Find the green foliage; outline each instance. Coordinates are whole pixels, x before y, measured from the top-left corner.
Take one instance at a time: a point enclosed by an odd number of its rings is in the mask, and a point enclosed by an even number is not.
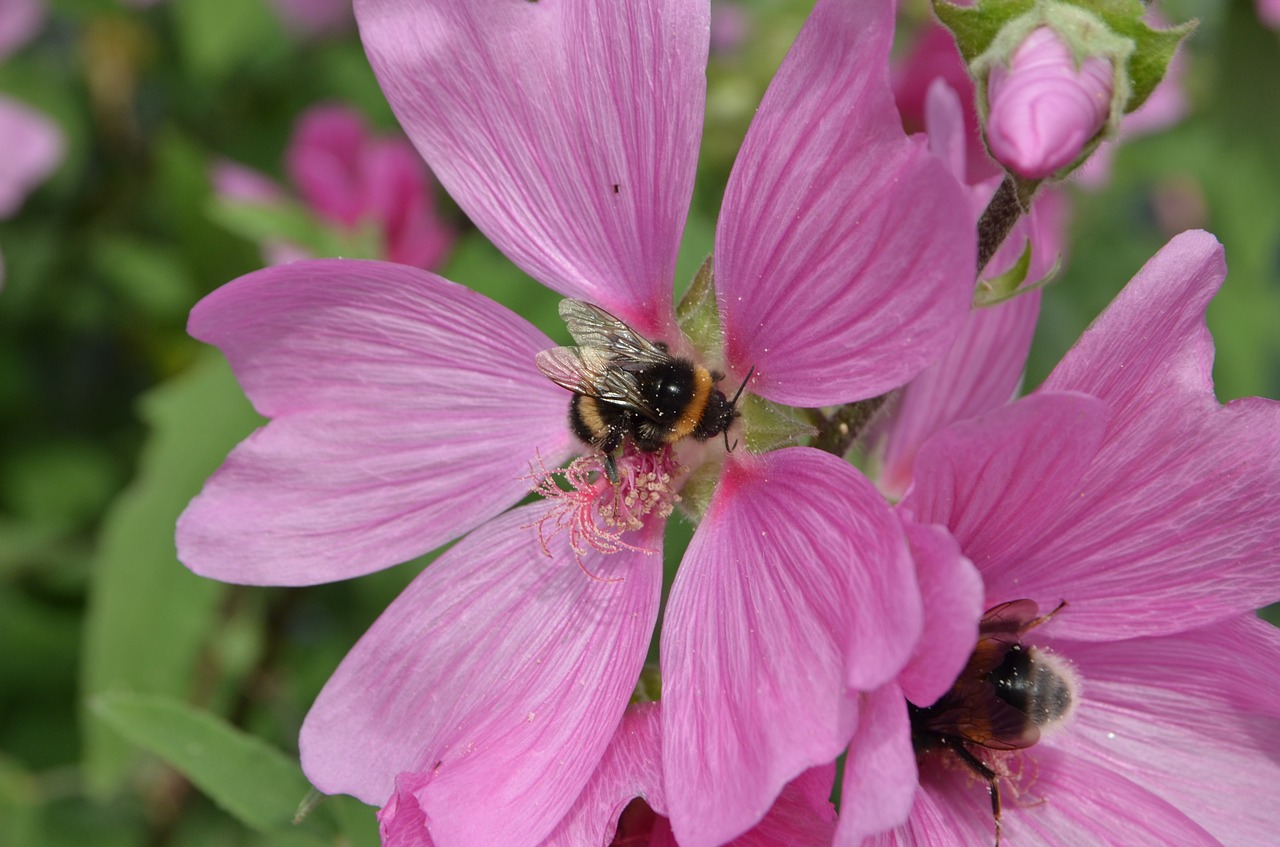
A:
[[[215,716],[168,697],[117,693],[100,695],[91,701],[92,712],[133,743],[163,758],[242,823],[260,832],[275,832],[291,824],[300,804],[306,799],[311,788],[294,760],[254,737],[241,732]]]
[[[296,757],[297,730],[322,684],[357,638],[430,558],[336,585],[291,590],[233,587],[195,576],[178,562],[172,537],[177,516],[235,444],[260,424],[220,355],[185,336],[186,315],[200,296],[263,264],[262,244],[287,240],[317,255],[376,256],[381,247],[373,232],[339,233],[297,202],[254,208],[215,197],[209,178],[211,164],[226,157],[269,174],[286,188],[284,152],[295,119],[310,105],[338,100],[356,108],[384,132],[398,131],[353,29],[309,40],[288,35],[269,0],[174,0],[141,10],[118,0],[49,0],[49,20],[35,40],[0,62],[0,94],[51,116],[67,137],[67,159],[0,228],[5,274],[0,309],[0,844],[51,847],[222,847],[226,845],[377,845],[373,810],[351,798],[326,798],[298,825],[291,820],[308,790]],[[1110,184],[1094,192],[1070,187],[1072,234],[1060,278],[1048,288],[1027,384],[1034,386],[1131,275],[1181,228],[1206,227],[1224,241],[1231,275],[1208,315],[1217,348],[1215,377],[1221,398],[1280,393],[1280,157],[1280,114],[1268,83],[1280,78],[1280,38],[1258,22],[1250,1],[1164,3],[1171,19],[1204,18],[1185,52],[1190,115],[1176,128],[1121,144]],[[742,0],[748,31],[742,44],[712,50],[701,165],[675,272],[677,302],[714,248],[716,217],[735,156],[753,113],[813,2]],[[518,269],[454,209],[447,209],[462,235],[440,274],[474,288],[519,312],[561,344],[568,341],[554,293]],[[1157,34],[1136,23],[1138,0],[1073,0],[1139,43],[1129,109],[1145,100],[1180,34]],[[984,0],[981,11],[938,4],[971,58],[987,48],[1005,18],[1030,10],[1036,0]],[[805,426],[754,398],[744,405],[750,439],[780,443]],[[679,516],[669,523],[663,559],[669,585],[694,528]],[[685,492],[692,511],[704,507],[716,469]]]
[[[139,475],[106,515],[93,570],[95,577],[91,590],[85,636],[82,687],[87,698],[117,690],[184,697],[190,692],[200,653],[229,587],[194,575],[178,564],[173,545],[173,529],[178,515],[234,445],[260,423],[219,355],[210,349],[183,378],[155,390],[142,401],[142,417],[152,428],[152,437],[139,462]],[[91,719],[85,725],[86,773],[94,790],[105,793],[120,788],[131,750],[111,729]]]

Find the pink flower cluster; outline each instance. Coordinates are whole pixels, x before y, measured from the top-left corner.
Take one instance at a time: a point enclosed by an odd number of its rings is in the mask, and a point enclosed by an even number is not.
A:
[[[301,731],[302,765],[317,788],[377,804],[384,845],[664,845],[993,844],[1178,844],[1265,843],[1280,782],[1280,639],[1250,613],[1276,597],[1280,524],[1280,404],[1256,398],[1217,404],[1203,312],[1226,275],[1222,247],[1205,232],[1178,236],[1138,274],[1037,391],[1013,401],[1039,305],[1034,293],[974,315],[975,221],[995,185],[971,167],[975,155],[957,94],[936,82],[922,99],[929,138],[905,134],[888,79],[894,8],[877,0],[819,0],[765,96],[736,161],[717,221],[713,277],[723,340],[700,351],[682,334],[673,305],[674,262],[691,197],[705,97],[710,11],[707,1],[357,0],[356,13],[372,67],[409,137],[467,216],[519,267],[558,293],[605,308],[642,337],[722,372],[758,401],[804,407],[837,406],[897,393],[873,431],[880,464],[874,483],[842,458],[807,445],[755,452],[748,414],[743,446],[686,438],[651,455],[621,450],[616,483],[569,426],[569,396],[534,364],[553,342],[510,310],[423,269],[374,261],[304,260],[251,273],[214,292],[192,310],[190,333],[220,348],[267,425],[237,447],[178,522],[178,554],[196,573],[240,583],[303,585],[358,576],[457,542],[421,573],[353,648],[319,696]],[[1052,720],[999,725],[988,748],[956,728],[987,717],[964,681],[999,707],[992,676],[966,676],[994,644],[1058,686]],[[1045,269],[1059,252],[1053,209],[1038,207],[991,269],[1011,265],[1025,242]],[[661,549],[672,507],[698,524],[664,600]],[[1039,611],[1017,628],[991,635],[1000,607]],[[644,666],[657,628],[660,685]],[[951,701],[975,710],[956,717],[928,710]],[[844,756],[838,819],[829,800]],[[558,476],[538,475],[587,452]],[[518,506],[532,487],[545,498]]]

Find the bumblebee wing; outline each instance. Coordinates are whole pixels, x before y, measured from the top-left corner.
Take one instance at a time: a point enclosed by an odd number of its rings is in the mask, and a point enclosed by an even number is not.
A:
[[[1039,618],[1039,607],[1035,602],[1028,599],[1022,599],[1002,603],[990,609],[983,615],[979,630],[980,638],[990,638],[1007,643],[1016,642],[1024,631],[1030,628]]]
[[[555,383],[568,390],[607,403],[632,409],[650,418],[658,416],[644,397],[635,374],[616,366],[613,355],[597,347],[559,347],[541,351],[534,358],[540,371]]]
[[[665,349],[640,336],[625,323],[606,311],[585,301],[566,299],[560,302],[559,313],[564,320],[571,335],[581,348],[593,348],[606,351],[614,357],[613,364],[626,369],[634,368],[641,369],[649,365],[671,361],[671,356]]]
[[[947,736],[956,736],[992,750],[1012,750],[1025,748],[1036,743],[1040,734],[1039,728],[1022,713],[999,697],[992,686],[979,681],[963,679],[957,682],[957,687],[932,709],[924,728],[932,732]]]

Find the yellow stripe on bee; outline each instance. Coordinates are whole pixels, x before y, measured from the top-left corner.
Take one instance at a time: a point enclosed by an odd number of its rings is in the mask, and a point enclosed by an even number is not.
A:
[[[714,382],[709,371],[701,366],[695,366],[693,394],[688,404],[665,439],[669,443],[673,443],[693,433],[700,421],[707,407]]]

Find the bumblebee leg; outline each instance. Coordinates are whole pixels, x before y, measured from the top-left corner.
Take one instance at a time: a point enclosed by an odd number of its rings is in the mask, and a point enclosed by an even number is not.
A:
[[[987,783],[991,799],[991,805],[996,831],[995,847],[1000,847],[1001,835],[1001,800],[997,774],[961,744],[949,745],[966,765],[976,773]]]
[[[621,445],[626,433],[624,429],[612,428],[600,445],[600,449],[604,457],[604,461],[606,476],[613,485],[618,485],[620,481],[615,454]]]

